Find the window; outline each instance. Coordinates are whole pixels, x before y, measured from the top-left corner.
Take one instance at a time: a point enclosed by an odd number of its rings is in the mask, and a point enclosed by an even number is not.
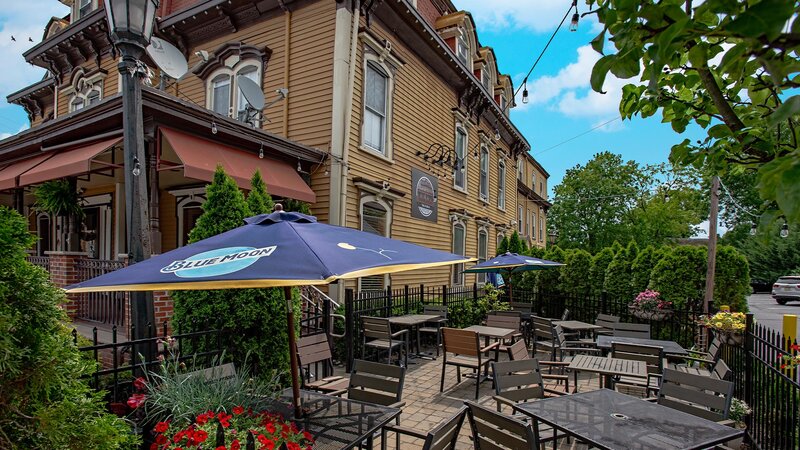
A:
[[[467,134],[465,129],[459,124],[457,123],[455,141],[455,151],[459,164],[454,173],[454,187],[455,187],[461,190],[466,190],[467,160],[465,157],[466,153],[467,139]]]
[[[482,76],[482,83],[489,92],[491,92],[491,76],[489,71],[487,67],[485,65],[481,72]]]
[[[539,241],[544,241],[544,213],[542,208],[540,208],[539,212],[540,216],[539,225]]]
[[[231,75],[227,74],[220,74],[211,81],[211,109],[215,112],[222,115],[229,115],[230,111],[230,106],[231,100],[230,95]]]
[[[481,200],[488,202],[489,182],[489,176],[488,172],[489,168],[489,153],[487,148],[483,145],[481,146],[480,163],[480,196]]]
[[[534,192],[536,189],[536,174],[534,171],[531,176],[531,188]]]
[[[74,18],[78,19],[83,18],[95,9],[95,0],[79,0],[75,2],[76,13]]]
[[[52,245],[52,229],[50,215],[43,213],[37,214],[37,222],[36,231],[38,239],[36,246],[36,251],[38,256],[45,256],[45,252],[53,250]]]
[[[524,232],[524,225],[523,221],[524,215],[524,211],[522,206],[518,206],[518,232],[521,234],[525,233]]]
[[[453,238],[452,253],[459,255],[465,255],[466,227],[462,221],[456,220],[453,225]],[[453,265],[452,280],[452,285],[464,285],[464,276],[463,272],[464,268],[464,263]]]
[[[207,107],[216,113],[224,116],[233,117],[241,121],[248,121],[247,111],[248,103],[239,87],[238,78],[242,76],[253,81],[261,87],[261,71],[259,63],[252,61],[240,61],[232,67],[224,66],[216,71],[210,76],[208,84],[208,103]],[[253,126],[259,126],[259,122],[251,122]]]
[[[72,82],[61,91],[69,98],[68,104],[70,112],[78,111],[89,106],[99,103],[102,98],[102,93],[103,81],[107,74],[105,71],[99,70],[88,73],[83,68],[79,68],[73,76]]]
[[[502,242],[505,237],[505,236],[503,232],[501,232],[497,234],[496,249],[500,249]]]
[[[367,197],[363,202],[361,208],[361,230],[370,233],[382,236],[388,236],[389,225],[389,213],[388,206],[380,203],[371,197]],[[385,287],[386,275],[375,275],[360,278],[360,290],[365,291],[382,291]]]
[[[237,117],[239,121],[245,121],[248,119],[247,114],[247,108],[249,104],[245,98],[243,93],[237,84]],[[259,74],[257,68],[254,66],[247,66],[238,72],[238,76],[247,78],[253,81],[258,85],[261,85],[258,78]]]
[[[505,174],[506,170],[505,166],[505,162],[501,159],[498,164],[498,203],[497,205],[500,210],[505,210]]]
[[[366,68],[364,87],[364,114],[363,137],[363,144],[383,154],[386,154],[387,100],[389,76],[377,63],[369,62]]]
[[[543,197],[545,197],[544,193],[543,182],[540,181],[539,186],[540,195]]]
[[[524,177],[524,164],[521,160],[517,160],[517,180],[522,181]]]
[[[79,97],[75,97],[70,104],[70,111],[77,111],[84,108],[84,99]]]
[[[531,223],[530,228],[531,232],[530,237],[531,235],[531,240],[535,240],[536,238],[536,216],[534,211],[531,211],[530,218],[531,216]]]
[[[485,262],[487,260],[488,246],[488,234],[485,228],[481,227],[478,232],[478,264]],[[481,284],[486,283],[486,273],[479,273],[477,276],[477,282]]]
[[[457,39],[456,51],[456,55],[459,61],[461,61],[465,66],[469,67],[469,48],[466,40],[463,36],[459,36]]]
[[[500,107],[502,111],[506,111],[506,102],[507,104],[506,97],[503,95],[501,95],[500,98]]]

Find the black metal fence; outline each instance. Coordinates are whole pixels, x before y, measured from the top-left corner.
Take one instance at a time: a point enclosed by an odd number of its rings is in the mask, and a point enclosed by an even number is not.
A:
[[[791,346],[798,341],[787,339],[778,332],[763,325],[754,323],[752,314],[748,314],[744,339],[744,346],[724,346],[722,357],[734,372],[735,397],[744,400],[752,409],[752,413],[747,420],[747,436],[755,449],[800,449],[800,379],[799,368],[783,367],[784,363],[780,355],[797,355],[798,351]]]
[[[96,327],[92,330],[91,345],[79,346],[79,350],[90,354],[100,365],[99,369],[90,376],[90,384],[94,389],[107,391],[109,404],[123,402],[131,395],[133,378],[148,370],[152,370],[161,363],[160,357],[168,357],[160,343],[168,339],[174,339],[174,349],[178,361],[191,361],[196,367],[209,367],[222,356],[224,349],[223,331],[219,329],[208,329],[207,324],[198,324],[192,328],[200,331],[189,331],[175,330],[176,334],[169,336],[168,325],[166,321],[160,327],[148,325],[146,339],[119,341],[118,327],[112,326],[110,333],[110,343],[100,343],[100,333],[104,332]],[[73,329],[72,333],[75,344],[80,345],[77,329]],[[187,348],[196,349],[201,348],[205,351],[183,351]],[[132,336],[136,330],[131,329]]]

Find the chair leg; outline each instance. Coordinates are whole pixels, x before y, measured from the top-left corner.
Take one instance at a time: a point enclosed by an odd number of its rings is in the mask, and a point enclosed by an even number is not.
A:
[[[387,443],[386,445],[387,437],[388,437],[387,434],[388,434],[385,429],[381,429],[381,450],[387,450]]]
[[[479,397],[479,391],[480,385],[483,380],[483,379],[480,373],[480,369],[477,371],[476,378],[475,397],[476,401]]]
[[[444,371],[447,366],[447,362],[445,361],[443,362],[442,363],[442,381],[443,382],[439,383],[439,392],[444,392]]]
[[[436,356],[438,359],[439,355],[439,348],[441,344],[441,328],[439,328],[437,329],[436,340]]]
[[[457,383],[461,384],[461,379],[460,366],[456,366],[457,370]]]

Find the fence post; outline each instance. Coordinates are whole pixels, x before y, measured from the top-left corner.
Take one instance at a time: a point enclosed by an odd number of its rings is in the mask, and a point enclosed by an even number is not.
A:
[[[345,289],[345,329],[346,341],[349,343],[346,346],[346,372],[350,373],[352,369],[353,359],[354,359],[353,348],[355,344],[355,333],[353,319],[353,289]]]
[[[477,283],[473,283],[473,304],[477,304],[478,296],[478,288]]]
[[[605,291],[602,291],[600,295],[601,305],[601,312],[605,314],[608,314],[607,307],[607,295]]]
[[[393,297],[392,286],[388,284],[386,291],[386,298],[388,307],[387,316],[385,317],[392,317],[393,313]]]
[[[442,288],[442,304],[445,306],[447,306],[447,298],[448,294],[447,289],[447,285],[443,285]]]
[[[409,286],[405,284],[404,289],[404,313],[407,314],[409,313]]]
[[[424,307],[425,301],[425,293],[424,284],[421,283],[419,286],[420,288],[420,305],[423,305]]]
[[[745,366],[744,373],[744,390],[745,402],[752,407],[753,403],[753,363],[752,356],[754,344],[754,331],[753,327],[754,321],[754,317],[752,313],[748,313],[746,316],[744,339]],[[751,421],[752,413],[745,418],[748,429],[751,429]],[[746,433],[746,437],[750,434]]]

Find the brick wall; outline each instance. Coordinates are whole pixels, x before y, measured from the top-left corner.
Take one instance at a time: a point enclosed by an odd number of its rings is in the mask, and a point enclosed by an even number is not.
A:
[[[441,15],[437,8],[433,4],[432,0],[417,0],[417,9],[421,16],[422,15],[431,26],[434,26],[436,19],[441,16]]]
[[[81,252],[50,251],[45,253],[50,259],[50,263],[49,268],[51,280],[56,286],[63,288],[80,281],[77,265],[77,261],[87,258],[88,254]],[[78,306],[76,302],[81,294],[67,294],[68,302],[62,306],[71,318],[76,316]]]

